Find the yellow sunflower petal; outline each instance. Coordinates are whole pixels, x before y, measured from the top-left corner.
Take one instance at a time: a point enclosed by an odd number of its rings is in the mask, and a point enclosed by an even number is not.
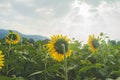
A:
[[[2,55],[2,51],[0,51],[0,68],[1,70],[4,65],[4,55]]]
[[[94,35],[89,35],[88,42],[89,49],[90,49],[92,53],[93,53],[99,49],[93,45],[95,45],[93,42],[95,39]]]
[[[63,51],[60,50],[62,50],[61,47],[62,49],[61,44],[67,45],[65,46],[66,48],[66,53],[65,51],[66,56],[70,56],[71,55],[71,51],[67,50],[68,46],[68,44],[70,41],[70,39],[65,36],[59,35],[55,35],[51,36],[51,41],[49,41],[49,43],[47,45],[49,49],[48,49],[52,58],[58,61],[63,61],[64,59],[64,55]]]
[[[5,39],[6,43],[11,44],[17,44],[18,43],[20,39],[20,35],[16,33],[12,32],[10,32],[6,37]],[[11,37],[12,34],[12,37],[15,37],[13,38],[11,38]]]

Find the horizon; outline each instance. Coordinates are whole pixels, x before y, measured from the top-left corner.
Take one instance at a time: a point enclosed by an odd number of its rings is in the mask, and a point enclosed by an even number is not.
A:
[[[18,32],[19,33],[26,35],[32,35],[35,36],[33,35],[37,36],[41,36],[43,35],[35,34],[26,34],[21,32],[17,30],[7,29],[0,29],[1,30],[8,30],[9,32],[9,30]],[[44,37],[45,37],[45,36],[44,35]]]
[[[0,0],[0,25],[0,29],[15,30],[19,31],[21,33],[28,35],[39,35],[44,36],[50,38],[51,34],[52,35],[60,34],[65,35],[71,38],[74,38],[83,42],[86,42],[89,35],[94,34],[97,36],[98,36],[100,32],[102,32],[106,34],[110,37],[110,39],[116,40],[120,40],[119,32],[120,26],[119,28],[120,24],[120,0],[63,0],[59,1],[53,0],[52,1],[46,0],[11,0],[13,1],[5,0]]]

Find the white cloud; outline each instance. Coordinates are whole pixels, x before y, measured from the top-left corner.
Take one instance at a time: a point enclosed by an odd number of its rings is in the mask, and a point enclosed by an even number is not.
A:
[[[11,8],[12,8],[12,4],[9,2],[1,2],[0,5],[0,14],[5,15],[7,15],[13,11]]]
[[[34,7],[32,6],[34,6],[33,2],[35,1],[33,0],[16,0],[14,1],[18,4],[24,4],[24,6]]]
[[[4,3],[0,3],[0,8],[8,8],[12,7],[11,3],[9,2],[2,2]]]
[[[29,3],[35,1],[33,0],[15,0],[16,2],[25,3]]]
[[[56,11],[54,10],[60,9],[61,11],[60,10],[59,14],[62,14],[62,10],[64,11],[64,8],[61,9],[60,6],[62,3],[57,7],[56,8],[48,6],[47,7],[48,2],[47,4],[46,2],[46,6],[42,6],[42,7],[37,5],[37,7],[33,2],[33,0],[30,0],[30,2],[27,0],[17,0],[16,3],[16,5],[20,3],[20,4],[24,4],[23,7],[29,3],[33,5],[35,6],[33,6],[24,8],[24,10],[21,9],[21,11],[16,11],[11,3],[4,3],[4,6],[1,2],[0,4],[2,4],[0,7],[1,12],[3,10],[6,10],[6,12],[4,11],[2,12],[9,13],[11,19],[9,19],[2,17],[0,21],[0,28],[7,29],[14,29],[19,31],[23,33],[30,34],[36,34],[43,35],[48,37],[54,34],[63,34],[68,36],[72,38],[73,37],[82,41],[86,41],[88,37],[88,35],[93,34],[99,34],[99,32],[103,32],[109,34],[112,39],[120,39],[119,34],[120,34],[119,30],[120,28],[120,14],[120,1],[112,3],[108,3],[108,2],[102,0],[101,3],[96,6],[94,6],[84,1],[75,0],[74,4],[68,3],[72,5],[68,8],[70,8],[70,11],[66,14],[64,13],[64,16],[57,17],[56,14]],[[20,7],[21,5],[18,6],[13,6],[17,9],[17,7]],[[53,4],[52,1],[51,4]],[[42,2],[44,2],[43,0]],[[29,10],[27,10],[28,8]],[[31,13],[29,13],[30,11]],[[2,14],[0,13],[0,15]],[[66,3],[67,5],[67,2]],[[8,6],[5,6],[6,5]],[[59,16],[58,14],[57,15]]]
[[[30,21],[33,19],[31,17],[25,16],[21,14],[17,13],[14,17],[16,20],[27,21],[25,22]]]
[[[120,27],[119,28],[120,24],[119,22],[120,20],[120,16],[118,14],[120,10],[120,2],[116,2],[116,3],[109,4],[106,2],[101,2],[98,6],[94,7],[91,5],[87,3],[83,2],[75,2],[75,4],[73,4],[73,7],[71,11],[67,16],[64,23],[66,23],[68,27],[68,34],[71,34],[72,36],[82,40],[86,41],[89,34],[99,34],[101,32],[108,33],[112,39],[116,39],[120,38],[118,33],[120,33],[119,31]]]
[[[55,14],[53,9],[51,8],[39,8],[35,9],[35,12],[41,17],[46,18],[54,16],[54,14]]]
[[[3,29],[12,30],[16,30],[22,33],[27,34],[34,34],[32,35],[37,34],[35,29],[32,27],[33,28],[29,27],[29,25],[22,24],[16,21],[10,21],[4,20],[0,20],[0,28]],[[30,28],[32,29],[29,29]]]

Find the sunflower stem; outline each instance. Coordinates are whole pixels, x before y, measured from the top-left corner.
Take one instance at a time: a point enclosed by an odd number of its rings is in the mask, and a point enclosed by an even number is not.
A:
[[[10,56],[9,58],[10,55],[11,47],[13,45],[9,44],[8,49],[8,55],[7,53],[8,62],[6,66],[7,70],[6,75],[10,74],[9,73],[9,64],[10,64],[9,60]],[[11,41],[13,37],[13,34],[10,39]]]
[[[45,65],[44,63],[45,67],[45,71],[47,68],[47,61],[48,53],[45,57]],[[45,80],[47,80],[47,75],[46,77],[47,73],[46,71],[45,74]]]
[[[8,57],[8,62],[6,66],[6,71],[7,69],[6,75],[10,74],[9,73],[9,67],[10,61],[9,63],[9,58],[10,54],[9,56],[11,49],[11,44],[9,44],[8,48],[7,59]]]
[[[65,49],[66,51],[65,46],[63,43],[62,45],[64,56],[64,60],[65,72],[65,80],[68,80],[68,75],[67,71],[68,73],[67,68],[67,60],[66,55],[65,51],[66,53]]]

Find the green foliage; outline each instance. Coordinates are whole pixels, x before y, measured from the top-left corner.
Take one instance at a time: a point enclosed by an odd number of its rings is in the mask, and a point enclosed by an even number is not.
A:
[[[10,77],[0,76],[0,80],[25,80],[21,77],[13,78]]]
[[[14,79],[9,77],[1,76],[0,75],[0,79],[3,80],[16,80]]]
[[[11,45],[7,44],[6,43],[4,39],[1,39],[0,48],[5,56],[5,65],[1,71],[0,72],[0,80],[64,80],[65,75],[64,71],[65,69],[64,65],[64,61],[62,62],[58,62],[53,59],[49,55],[48,49],[47,49],[46,45],[49,41],[48,39],[44,40],[35,41],[32,39],[30,39],[22,38],[20,42],[19,43],[15,45]],[[67,63],[68,68],[67,68],[69,80],[119,80],[120,78],[120,41],[110,40],[106,34],[101,33],[97,38],[100,44],[98,51],[94,53],[90,53],[92,52],[90,51],[87,44],[84,44],[78,40],[73,39],[68,48],[72,50],[72,54],[67,60],[68,65]]]

